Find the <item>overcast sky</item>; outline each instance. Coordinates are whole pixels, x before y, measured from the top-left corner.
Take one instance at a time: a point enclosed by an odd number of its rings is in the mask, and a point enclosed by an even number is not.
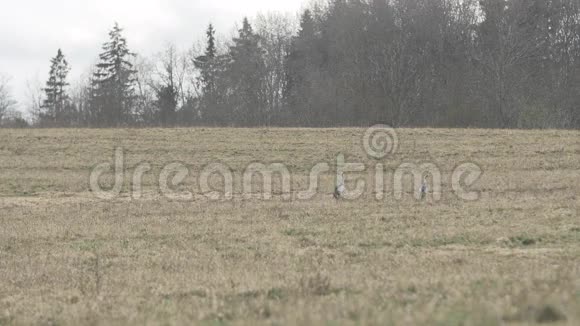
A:
[[[4,3],[0,12],[0,72],[13,78],[11,84],[14,95],[19,102],[26,102],[26,81],[38,79],[43,82],[47,79],[50,58],[55,56],[58,48],[62,48],[72,68],[70,79],[74,80],[96,61],[102,44],[106,40],[108,32],[116,21],[124,28],[131,49],[143,55],[150,55],[159,51],[169,42],[176,44],[181,49],[189,47],[197,40],[203,37],[206,27],[211,22],[215,24],[218,34],[229,35],[235,25],[245,16],[253,17],[259,12],[275,11],[297,13],[302,7],[304,0],[133,0],[17,0]]]

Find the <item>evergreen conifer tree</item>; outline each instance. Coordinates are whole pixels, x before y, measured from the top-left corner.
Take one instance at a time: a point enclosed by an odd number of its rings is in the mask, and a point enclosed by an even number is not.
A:
[[[45,97],[41,110],[40,123],[48,123],[52,125],[60,124],[61,125],[66,123],[66,120],[70,118],[70,115],[66,112],[69,107],[69,97],[66,91],[66,87],[70,85],[67,81],[67,77],[70,70],[68,63],[61,49],[59,49],[56,56],[51,61],[51,66],[49,74],[49,78],[44,89]]]
[[[135,96],[135,92],[134,87],[136,79],[135,75],[136,73],[130,60],[136,55],[128,49],[126,38],[122,35],[123,31],[116,22],[114,27],[109,34],[109,41],[102,46],[103,52],[99,55],[100,61],[97,65],[92,80],[92,89],[91,108],[94,112],[97,119],[97,124],[103,126],[115,126],[126,125],[131,122],[132,112],[132,107]]]

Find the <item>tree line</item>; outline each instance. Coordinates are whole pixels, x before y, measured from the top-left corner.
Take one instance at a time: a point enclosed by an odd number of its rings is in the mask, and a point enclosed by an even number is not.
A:
[[[300,13],[298,22],[279,14],[260,15],[252,22],[245,18],[233,39],[218,42],[214,27],[209,25],[202,46],[183,54],[170,44],[156,58],[143,58],[131,51],[120,27],[115,25],[103,47],[97,64],[86,78],[72,87],[68,81],[69,65],[61,49],[51,61],[48,79],[40,95],[34,97],[30,109],[37,127],[213,126],[255,127],[270,126],[315,127],[364,126],[381,122],[397,127],[580,128],[580,3],[576,0],[331,0],[313,5]],[[0,82],[0,122],[4,103],[11,104]]]

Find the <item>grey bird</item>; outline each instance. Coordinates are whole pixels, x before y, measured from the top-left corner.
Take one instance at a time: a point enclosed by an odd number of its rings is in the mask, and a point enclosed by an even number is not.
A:
[[[424,200],[426,198],[428,191],[428,187],[427,178],[426,176],[423,180],[420,191],[421,195],[421,200]]]
[[[334,196],[335,199],[337,200],[341,199],[346,189],[344,183],[344,178],[342,173],[341,173],[337,180],[337,185],[335,189]]]

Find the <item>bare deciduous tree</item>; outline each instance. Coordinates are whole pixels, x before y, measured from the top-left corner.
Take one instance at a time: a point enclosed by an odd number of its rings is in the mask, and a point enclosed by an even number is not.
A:
[[[261,40],[261,45],[264,50],[264,61],[265,65],[263,89],[267,101],[266,124],[272,124],[272,120],[276,118],[281,119],[286,118],[284,96],[288,81],[286,73],[285,64],[286,59],[290,52],[292,37],[295,30],[295,24],[294,19],[287,15],[273,13],[257,15],[256,24],[257,33]]]
[[[9,83],[10,79],[6,76],[0,74],[0,126],[4,118],[9,111],[13,109],[16,102],[14,101],[10,92]]]

